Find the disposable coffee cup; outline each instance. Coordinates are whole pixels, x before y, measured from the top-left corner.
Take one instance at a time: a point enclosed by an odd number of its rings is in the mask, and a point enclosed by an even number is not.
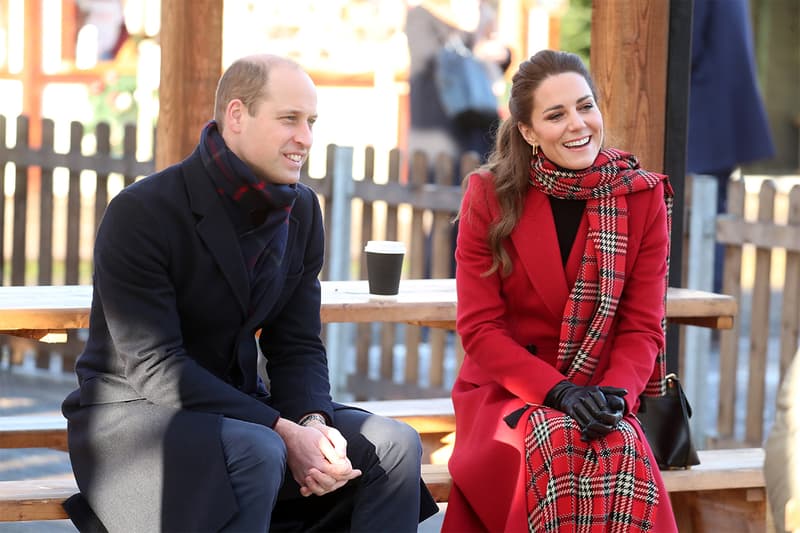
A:
[[[404,242],[398,241],[376,241],[367,241],[365,248],[369,289],[370,295],[389,296],[398,294],[405,248]]]

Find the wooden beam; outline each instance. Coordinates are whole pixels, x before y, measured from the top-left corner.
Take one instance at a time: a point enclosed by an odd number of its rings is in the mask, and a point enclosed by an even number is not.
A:
[[[223,0],[172,0],[161,4],[161,73],[159,95],[159,117],[157,127],[155,165],[156,169],[161,169],[188,156],[197,144],[201,128],[213,115],[214,96],[216,85],[222,69],[222,34]]]
[[[615,0],[617,1],[593,1],[590,62],[593,77],[597,86],[606,129],[606,144],[636,154],[645,169],[660,172],[664,169],[664,151],[669,19],[669,2],[665,0]]]
[[[43,85],[42,60],[43,49],[42,42],[42,0],[26,0],[24,4],[24,19],[22,85],[22,113],[30,118],[29,141],[30,146],[37,148],[41,145],[41,122]],[[38,174],[34,172],[28,177],[38,179]]]

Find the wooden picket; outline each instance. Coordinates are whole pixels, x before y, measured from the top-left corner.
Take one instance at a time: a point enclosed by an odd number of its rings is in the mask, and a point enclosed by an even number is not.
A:
[[[761,446],[765,435],[765,408],[771,291],[770,278],[774,265],[773,251],[777,249],[785,250],[785,272],[780,323],[779,381],[798,347],[800,336],[800,185],[792,187],[788,195],[788,215],[786,224],[775,223],[776,186],[772,180],[762,181],[758,196],[758,213],[755,221],[745,220],[745,183],[741,180],[731,180],[728,190],[728,213],[717,218],[717,240],[725,245],[725,258],[722,291],[742,301],[742,280],[743,247],[749,245],[755,246],[755,269],[752,293],[752,308],[748,331],[749,345],[747,361],[746,410],[743,440],[736,440],[737,373],[739,369],[739,341],[741,333],[741,320],[736,320],[734,329],[722,332],[720,336],[720,380],[717,436],[712,444],[718,447],[732,445]]]

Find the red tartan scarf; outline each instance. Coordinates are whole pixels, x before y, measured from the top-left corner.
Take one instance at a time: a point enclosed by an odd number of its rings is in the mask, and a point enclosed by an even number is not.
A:
[[[600,151],[592,167],[578,171],[564,169],[556,166],[540,153],[532,159],[530,183],[537,189],[555,198],[586,200],[586,212],[589,224],[589,231],[577,278],[569,296],[562,320],[557,367],[571,382],[584,383],[594,372],[614,318],[625,282],[625,267],[628,233],[626,195],[654,187],[663,180],[668,220],[668,231],[670,230],[673,193],[667,176],[642,170],[635,155],[611,148]],[[665,358],[664,350],[660,350],[657,356],[653,373],[645,389],[644,394],[659,396],[664,394]],[[666,318],[662,315],[662,328],[666,327]],[[666,299],[667,280],[665,277],[664,294]]]
[[[646,449],[638,437],[636,431],[627,420],[621,420],[617,430],[598,440],[587,442],[581,441],[579,425],[567,415],[550,408],[533,409],[528,418],[525,438],[526,460],[526,502],[528,513],[528,530],[532,533],[630,533],[651,531],[658,526],[654,521],[660,496],[654,473],[656,466],[649,461]]]

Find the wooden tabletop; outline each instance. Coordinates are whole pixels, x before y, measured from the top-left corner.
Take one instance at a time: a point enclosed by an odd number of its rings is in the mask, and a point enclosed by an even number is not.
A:
[[[455,279],[430,279],[426,280],[402,280],[398,296],[382,297],[369,295],[367,281],[322,281],[322,297],[321,318],[324,323],[339,322],[401,322],[454,329],[456,316]],[[90,285],[50,286],[0,287],[0,333],[11,334],[53,342],[61,341],[65,330],[88,327],[92,290]],[[731,329],[737,310],[737,303],[732,296],[681,288],[669,288],[667,298],[667,316],[670,322],[723,329]]]

